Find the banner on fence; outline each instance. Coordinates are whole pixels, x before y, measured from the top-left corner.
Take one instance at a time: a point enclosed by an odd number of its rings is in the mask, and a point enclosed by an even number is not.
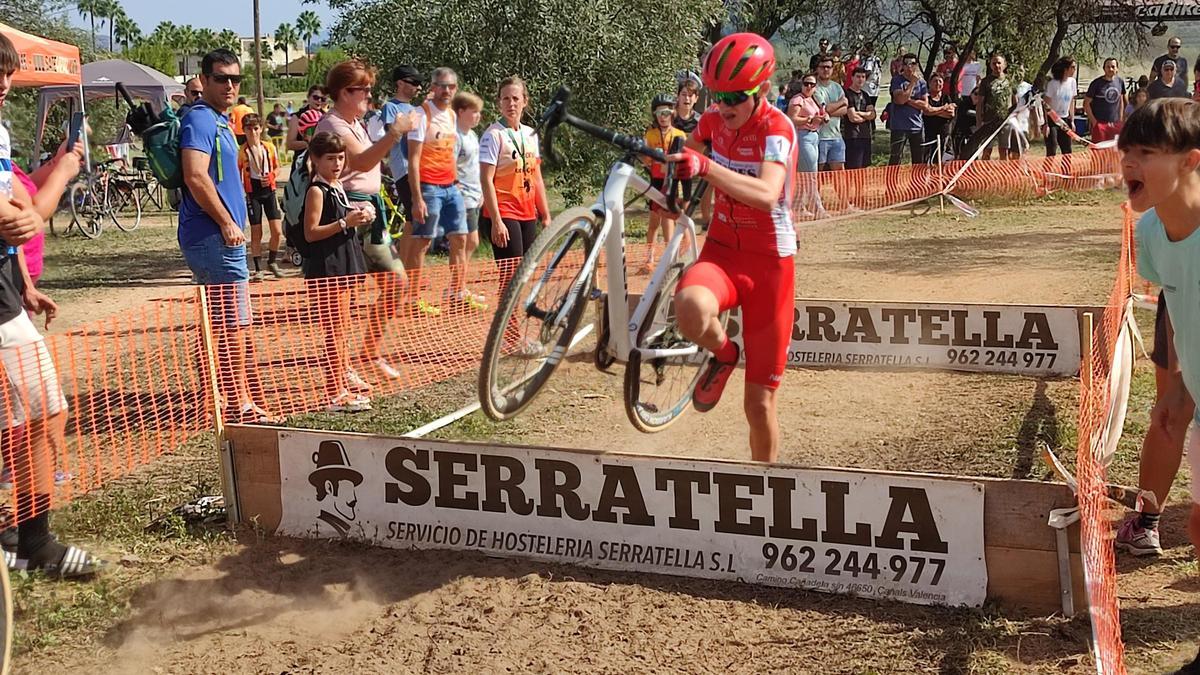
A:
[[[950,370],[1031,375],[1073,375],[1078,371],[1080,359],[1078,307],[890,302],[796,299],[788,367],[826,367],[843,368],[870,367]],[[732,311],[727,328],[733,340],[741,345],[741,310]]]
[[[278,444],[282,515],[278,532],[299,537],[348,538],[394,548],[446,548],[621,570],[717,579],[892,599],[921,604],[981,606],[985,598],[988,580],[984,552],[984,495],[981,483],[913,475],[772,466],[535,448],[471,445],[324,432],[279,431]]]

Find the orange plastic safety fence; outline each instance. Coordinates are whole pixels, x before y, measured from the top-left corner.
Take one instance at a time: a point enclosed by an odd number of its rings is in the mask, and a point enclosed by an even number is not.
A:
[[[1111,508],[1106,495],[1106,469],[1101,438],[1106,434],[1110,411],[1116,403],[1112,386],[1115,349],[1126,321],[1126,312],[1132,288],[1134,268],[1133,233],[1133,217],[1126,208],[1121,245],[1121,254],[1111,292],[1101,316],[1096,318],[1091,337],[1091,353],[1085,354],[1081,372],[1077,459],[1078,499],[1081,515],[1081,552],[1086,581],[1097,669],[1098,673],[1124,673],[1124,649],[1121,636],[1112,521],[1108,514]]]
[[[32,324],[18,319],[23,335],[16,341],[20,346],[0,351],[5,375],[0,393],[0,442],[6,486],[16,486],[10,503],[21,520],[121,476],[212,428],[206,375],[198,365],[205,350],[195,292],[182,292],[64,334],[41,338]]]
[[[993,197],[1022,198],[1040,196],[1056,191],[1087,191],[1109,186],[1119,178],[1119,157],[1115,148],[1096,148],[1089,146],[1076,153],[1054,157],[1024,157],[1018,160],[997,160],[953,161],[942,163],[867,167],[863,169],[798,174],[793,201],[793,215],[799,222],[850,215],[865,211],[878,211],[935,197],[946,192],[965,199]]]
[[[218,396],[226,422],[261,421],[329,409],[344,391],[365,396],[385,396],[416,389],[475,370],[505,281],[512,276],[520,260],[474,261],[462,273],[445,265],[427,267],[403,281],[389,273],[305,281],[297,278],[262,284],[209,287],[203,300],[198,288],[188,289],[63,334],[40,338],[31,323],[25,345],[1,351],[4,383],[0,391],[0,454],[4,472],[0,487],[16,486],[9,499],[13,514],[21,521],[113,480],[213,429],[213,396]],[[641,291],[647,281],[645,244],[629,244],[626,259],[631,291]],[[577,271],[581,258],[561,263],[559,276]],[[597,272],[603,287],[605,268],[602,260]],[[452,290],[469,289],[470,300]]]

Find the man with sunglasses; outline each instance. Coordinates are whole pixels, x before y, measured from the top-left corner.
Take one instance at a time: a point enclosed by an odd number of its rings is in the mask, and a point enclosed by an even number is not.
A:
[[[842,171],[845,163],[845,146],[840,127],[842,117],[846,116],[848,109],[848,102],[841,84],[833,79],[833,57],[824,57],[819,61],[816,71],[818,83],[812,97],[822,109],[826,119],[822,124],[818,132],[819,143],[818,168],[822,170]]]
[[[223,397],[233,408],[229,420],[240,423],[268,423],[274,421],[253,399],[247,380],[248,331],[251,321],[244,228],[248,220],[247,206],[238,165],[238,148],[227,115],[237,98],[242,79],[238,58],[228,49],[217,49],[204,56],[201,67],[204,93],[181,122],[180,143],[184,183],[177,235],[182,254],[197,283],[208,286],[210,316],[217,341],[218,384]]]
[[[1163,63],[1167,61],[1174,61],[1176,68],[1176,79],[1182,81],[1183,88],[1186,92],[1188,85],[1187,77],[1188,67],[1187,58],[1181,55],[1182,40],[1177,36],[1173,36],[1167,42],[1167,53],[1159,56],[1153,61],[1151,72],[1151,81],[1162,79]]]
[[[419,91],[423,81],[422,73],[410,65],[404,64],[396,67],[392,72],[394,91],[393,97],[385,103],[382,109],[382,117],[386,131],[399,118],[405,117],[415,110],[412,101]],[[394,181],[392,188],[392,197],[401,205],[406,221],[412,221],[412,193],[408,180],[408,145],[405,140],[395,144],[389,152],[387,167]]]
[[[819,41],[819,49],[818,53],[814,54],[810,57],[810,66],[809,71],[816,71],[819,61],[823,58],[829,56],[830,42],[828,38],[822,37]]]
[[[417,111],[412,130],[408,133],[409,185],[412,192],[412,219],[401,244],[404,266],[413,276],[413,289],[419,293],[419,273],[434,238],[444,232],[450,247],[451,280],[443,293],[443,300],[462,308],[481,310],[485,307],[465,288],[466,255],[469,232],[464,201],[457,184],[457,165],[458,143],[457,118],[450,104],[458,89],[458,76],[452,68],[440,67],[433,71],[431,79],[431,96]],[[415,306],[422,311],[423,305],[419,303]]]
[[[706,179],[716,191],[714,214],[706,242],[697,262],[684,273],[675,295],[676,313],[682,333],[712,354],[693,391],[693,405],[703,413],[716,405],[741,355],[741,349],[730,339],[718,317],[720,313],[740,305],[746,365],[744,407],[750,429],[749,442],[754,460],[777,461],[779,448],[776,396],[786,363],[794,306],[794,259],[797,237],[791,220],[791,203],[796,182],[797,138],[793,122],[762,95],[776,65],[772,44],[757,34],[741,33],[727,36],[716,43],[704,59],[703,79],[716,105],[703,114],[683,153],[670,158],[689,161],[695,174]],[[712,159],[702,155],[707,143],[711,144]]]
[[[314,85],[308,89],[306,104],[297,111],[289,121],[286,145],[288,150],[298,153],[307,149],[308,141],[304,134],[299,130],[300,118],[308,110],[317,110],[324,113],[327,107],[328,99],[325,88],[321,85]]]

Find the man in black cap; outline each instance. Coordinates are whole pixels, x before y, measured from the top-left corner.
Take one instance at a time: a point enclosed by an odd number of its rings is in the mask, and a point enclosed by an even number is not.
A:
[[[317,520],[330,527],[341,537],[346,537],[356,516],[357,495],[355,488],[363,482],[362,474],[350,466],[346,452],[341,443],[337,441],[322,441],[313,456],[313,461],[316,467],[309,475],[308,479],[315,489],[318,502],[323,502]],[[318,523],[317,528],[319,533],[324,527]]]
[[[424,81],[422,74],[414,67],[408,64],[397,66],[392,72],[392,80],[394,84],[394,96],[383,105],[382,112],[385,129],[389,128],[395,119],[407,115],[416,108],[411,103]],[[408,179],[408,169],[407,142],[395,143],[390,151],[387,164],[390,174],[395,181],[393,198],[402,206],[405,218],[411,223],[412,217],[412,196]]]

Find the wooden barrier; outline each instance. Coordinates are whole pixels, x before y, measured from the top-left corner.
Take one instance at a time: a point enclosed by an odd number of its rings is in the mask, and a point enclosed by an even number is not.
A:
[[[1064,611],[1055,532],[1047,523],[1050,510],[1075,506],[1074,496],[1066,485],[1031,481],[791,466],[587,451],[444,442],[342,433],[230,425],[225,429],[231,448],[237,505],[243,522],[254,522],[268,532],[313,537],[345,536],[398,548],[451,548],[601,567],[712,578],[885,597],[927,604],[981,604],[986,575],[986,599],[1008,610],[1037,615]],[[950,575],[972,564],[972,529],[982,532],[978,597],[940,603],[936,587],[899,588],[887,585],[898,563],[943,560]],[[869,532],[863,554],[877,549],[882,570],[853,571],[854,581],[822,578],[827,556],[841,559],[848,549],[828,542],[854,537],[855,527]],[[357,490],[347,529],[331,530],[313,517],[325,501],[333,500],[340,479],[344,490]],[[1076,525],[1069,529],[1072,606],[1080,612],[1086,604]],[[896,495],[921,493],[942,529],[936,535],[921,529],[921,499],[897,506]],[[782,575],[781,568],[801,566],[813,546],[818,557],[814,575]],[[893,538],[886,528],[901,524],[900,552],[877,548]],[[675,527],[682,507],[697,519],[697,528]],[[801,534],[805,520],[791,517],[797,511],[815,517],[811,537]],[[598,544],[590,559],[571,546]],[[457,530],[465,541],[437,540],[438,527],[451,538]],[[930,554],[940,537],[948,547],[946,555]],[[973,494],[982,495],[978,515],[971,515]],[[692,489],[678,490],[683,474],[691,475]],[[576,494],[584,509],[568,519]],[[804,487],[819,485],[825,496],[804,493]],[[513,512],[522,501],[530,502],[530,512]],[[691,557],[700,541],[705,560]],[[534,543],[524,553],[519,535]],[[952,582],[969,588],[970,576]],[[914,565],[900,576],[918,574]]]

